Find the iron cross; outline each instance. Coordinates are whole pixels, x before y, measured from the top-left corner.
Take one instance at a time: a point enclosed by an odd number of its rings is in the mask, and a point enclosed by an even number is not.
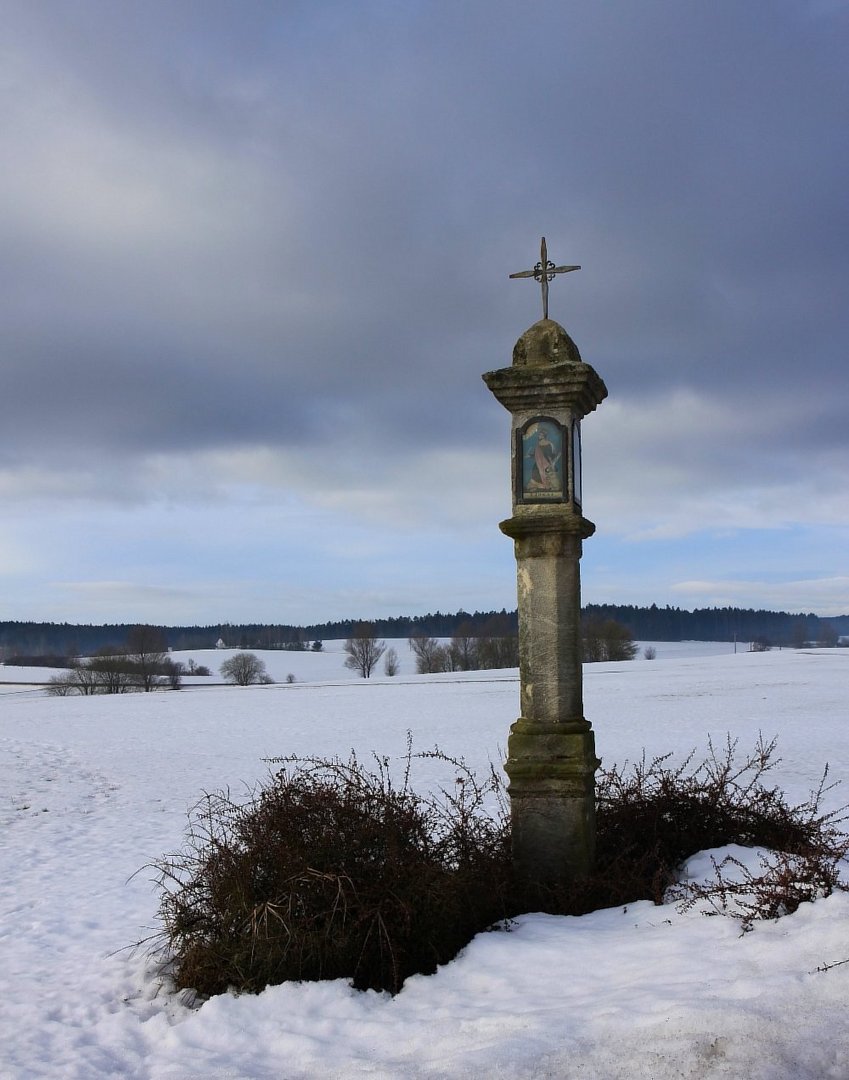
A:
[[[540,259],[532,270],[519,272],[509,275],[510,279],[532,277],[541,284],[543,308],[543,318],[548,320],[548,304],[549,284],[556,274],[579,270],[581,266],[573,265],[556,267],[553,262],[548,259],[547,254],[546,240],[543,236],[541,240]]]

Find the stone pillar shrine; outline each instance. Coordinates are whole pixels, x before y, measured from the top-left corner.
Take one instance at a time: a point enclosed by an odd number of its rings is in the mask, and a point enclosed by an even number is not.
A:
[[[511,277],[533,277],[542,287],[543,317],[518,338],[511,366],[483,374],[484,383],[512,416],[512,517],[500,523],[501,530],[513,539],[517,563],[521,715],[511,727],[505,769],[509,778],[514,862],[519,873],[529,881],[554,885],[585,877],[593,867],[595,843],[594,775],[598,765],[591,725],[583,716],[580,572],[582,541],[592,535],[596,526],[583,516],[581,506],[580,421],[603,401],[608,391],[593,367],[583,362],[577,347],[562,326],[548,318],[548,285],[556,274],[581,269],[577,266],[557,267],[548,260],[544,237],[537,267]]]

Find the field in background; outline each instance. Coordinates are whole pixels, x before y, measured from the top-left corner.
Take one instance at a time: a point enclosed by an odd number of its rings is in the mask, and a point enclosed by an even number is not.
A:
[[[357,678],[345,665],[344,642],[340,640],[326,641],[321,652],[295,652],[272,650],[249,650],[265,662],[268,673],[278,682],[285,681],[288,675],[294,675],[296,682],[324,682],[332,680],[347,680]],[[643,662],[643,649],[650,646],[656,650],[656,660],[734,654],[735,645],[731,642],[640,642],[636,662]],[[234,649],[173,651],[170,656],[185,665],[191,658],[196,664],[207,666],[212,673],[211,677],[184,677],[185,687],[208,685],[222,681],[219,674],[220,664],[240,650]],[[21,667],[0,664],[0,694],[14,692],[17,684],[44,684],[57,670],[38,667]],[[415,659],[406,639],[384,639],[388,648],[394,647],[399,659],[399,676],[415,675]],[[379,679],[383,677],[383,663],[382,659],[373,677]],[[737,653],[744,653],[748,647],[737,643]]]

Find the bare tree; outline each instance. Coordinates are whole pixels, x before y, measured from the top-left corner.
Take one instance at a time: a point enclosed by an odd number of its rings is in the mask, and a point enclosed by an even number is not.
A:
[[[632,634],[627,627],[613,619],[602,619],[592,616],[584,620],[582,627],[583,661],[587,663],[591,662],[633,660],[639,647],[634,643]]]
[[[458,628],[452,639],[450,648],[453,670],[460,670],[465,671],[474,670],[479,667],[478,646],[478,639],[474,634],[469,623],[464,621]]]
[[[483,636],[478,639],[477,646],[478,664],[481,669],[498,669],[518,667],[519,663],[518,636],[512,635],[504,636]]]
[[[347,655],[345,666],[351,670],[356,671],[364,678],[369,678],[386,649],[385,643],[377,640],[373,624],[361,623],[354,627],[353,635],[345,643],[344,650]]]
[[[126,649],[104,646],[92,658],[71,660],[65,672],[51,679],[48,688],[50,693],[63,695],[77,693],[82,695],[117,694],[138,690],[150,691],[168,683],[175,689],[179,688],[183,665],[173,662],[166,652],[163,632],[154,627],[140,626],[130,629]]]
[[[505,612],[487,620],[482,628],[477,643],[478,666],[483,669],[493,669],[517,667],[519,663],[519,650],[517,629]]]
[[[49,678],[46,688],[46,693],[52,696],[69,696],[75,692],[75,689],[68,677],[67,673],[57,673]]]
[[[94,695],[100,692],[100,681],[97,674],[91,667],[89,661],[73,659],[64,677],[72,691],[85,696]]]
[[[438,642],[436,638],[425,636],[414,636],[409,639],[409,644],[416,658],[417,673],[424,674],[442,672],[449,669],[449,657],[448,650]]]
[[[116,694],[125,693],[136,688],[131,662],[115,648],[110,646],[104,646],[87,663],[91,670],[95,673],[101,692],[109,694]]]
[[[98,685],[97,678],[86,663],[75,658],[70,661],[67,670],[53,676],[48,680],[47,692],[54,696],[66,696],[77,694],[88,696],[98,693]]]
[[[48,693],[55,696],[65,696],[76,694],[91,696],[102,693],[120,692],[112,688],[113,672],[103,672],[95,659],[82,659],[73,658],[69,662],[66,670],[52,677],[48,683]],[[126,686],[131,686],[129,677],[125,675],[123,681]],[[127,661],[123,661],[125,668]]]
[[[171,657],[167,657],[163,665],[163,672],[168,683],[169,688],[173,690],[179,690],[182,686],[182,677],[185,671],[183,663],[179,661],[174,661]]]
[[[274,680],[267,674],[265,663],[254,654],[249,652],[238,652],[220,665],[220,672],[227,682],[242,686],[257,684],[271,684]]]
[[[386,652],[384,660],[384,671],[387,676],[392,677],[396,676],[399,671],[399,660],[397,652],[394,648],[389,648]]]
[[[127,637],[127,657],[139,688],[149,692],[164,684],[163,671],[167,655],[167,643],[164,632],[160,628],[149,625],[139,625],[131,628]]]
[[[614,619],[605,624],[607,631],[606,638],[608,655],[608,659],[614,661],[633,660],[638,652],[638,645],[634,642],[632,633],[626,626],[616,623]]]

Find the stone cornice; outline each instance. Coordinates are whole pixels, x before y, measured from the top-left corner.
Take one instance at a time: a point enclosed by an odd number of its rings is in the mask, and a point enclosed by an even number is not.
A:
[[[512,517],[499,523],[499,527],[504,534],[515,540],[524,540],[550,536],[573,537],[581,540],[589,538],[595,531],[595,524],[566,505],[550,506],[533,505],[531,508],[523,509]]]
[[[484,373],[482,377],[486,385],[500,403],[512,413],[547,411],[566,409],[575,413],[581,418],[593,411],[607,396],[607,387],[592,366],[583,362],[566,361],[545,367],[525,368],[513,366]]]

